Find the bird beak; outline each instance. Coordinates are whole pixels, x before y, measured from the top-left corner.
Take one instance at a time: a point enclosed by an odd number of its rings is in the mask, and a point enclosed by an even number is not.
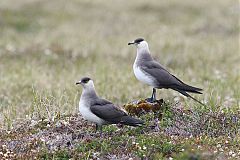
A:
[[[136,44],[134,42],[129,42],[128,45]]]
[[[82,83],[83,82],[79,81],[75,83],[77,84],[75,85],[82,84]]]

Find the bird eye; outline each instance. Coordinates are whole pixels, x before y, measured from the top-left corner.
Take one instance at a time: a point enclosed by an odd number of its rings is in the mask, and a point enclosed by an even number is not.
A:
[[[84,78],[80,81],[83,83],[89,83],[87,82],[91,79],[90,78],[86,78],[88,77]]]
[[[87,83],[89,81],[87,80],[83,80],[83,83]]]

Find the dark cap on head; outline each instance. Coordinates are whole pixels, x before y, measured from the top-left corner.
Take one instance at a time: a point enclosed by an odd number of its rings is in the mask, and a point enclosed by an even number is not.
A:
[[[85,77],[81,79],[82,84],[83,83],[86,83],[90,80],[92,80],[88,77]]]
[[[80,84],[84,84],[88,83],[89,80],[92,80],[88,77],[86,77],[82,78],[79,82],[76,82],[76,85]]]
[[[139,43],[145,40],[142,38],[136,38],[138,39],[134,40],[134,43]]]
[[[134,42],[129,42],[128,45],[137,44],[138,44],[143,41],[145,40],[142,38],[138,38],[133,41]]]

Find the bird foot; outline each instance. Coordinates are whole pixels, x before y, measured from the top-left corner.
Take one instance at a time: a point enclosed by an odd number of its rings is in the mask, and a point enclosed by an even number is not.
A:
[[[156,99],[150,98],[146,98],[145,100],[150,103],[152,103],[156,102]]]

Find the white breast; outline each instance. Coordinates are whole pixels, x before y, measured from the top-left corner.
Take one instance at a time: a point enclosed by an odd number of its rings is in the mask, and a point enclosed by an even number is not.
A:
[[[154,86],[154,80],[150,78],[147,74],[142,71],[141,68],[134,63],[133,67],[134,73],[137,79],[142,82],[151,86]]]
[[[85,119],[91,122],[96,123],[100,125],[104,124],[105,122],[104,120],[98,117],[94,114],[91,112],[90,107],[84,100],[80,99],[79,106],[79,110],[84,119]]]

